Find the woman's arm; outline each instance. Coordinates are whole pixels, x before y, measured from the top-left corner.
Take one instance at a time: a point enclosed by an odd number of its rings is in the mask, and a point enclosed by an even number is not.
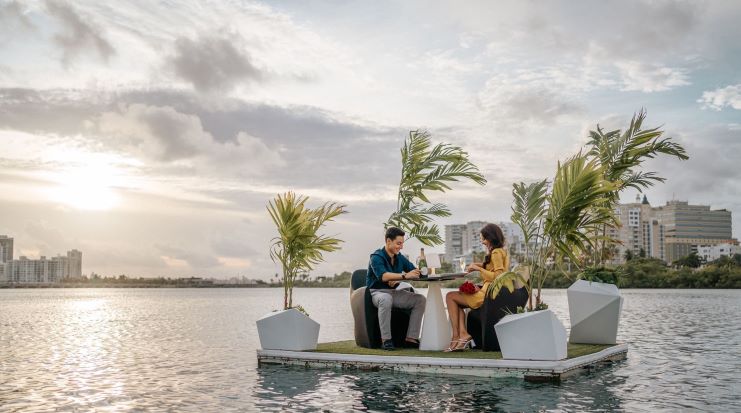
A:
[[[505,272],[504,266],[504,262],[503,258],[499,252],[493,252],[491,258],[491,263],[493,268],[490,270],[484,269],[482,265],[479,265],[475,263],[470,265],[468,268],[469,272],[472,271],[480,271],[481,277],[484,281],[491,281],[495,280],[498,276]]]

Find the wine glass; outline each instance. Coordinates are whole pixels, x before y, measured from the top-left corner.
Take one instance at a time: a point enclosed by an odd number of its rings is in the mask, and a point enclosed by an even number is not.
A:
[[[465,258],[464,257],[460,257],[459,260],[459,265],[461,272],[465,272],[466,266]]]

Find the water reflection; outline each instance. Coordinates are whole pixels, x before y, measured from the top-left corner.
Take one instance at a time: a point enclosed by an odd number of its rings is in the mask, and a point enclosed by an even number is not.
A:
[[[518,379],[498,379],[377,372],[306,369],[302,367],[273,366],[257,367],[255,350],[259,345],[254,323],[266,310],[281,305],[281,289],[119,289],[111,290],[0,290],[0,411],[486,411],[741,411],[741,357],[740,291],[692,291],[624,290],[625,304],[618,340],[631,343],[627,361],[570,379],[560,384],[531,384]],[[295,296],[321,325],[320,342],[352,338],[352,320],[345,289],[298,289]],[[557,316],[568,326],[568,311],[565,291],[550,290],[545,293]]]
[[[332,405],[331,410],[348,411],[449,412],[571,410],[619,411],[623,409],[621,397],[611,389],[624,384],[624,378],[610,374],[611,368],[607,368],[607,374],[586,374],[566,384],[540,383],[528,383],[519,378],[487,378],[380,372],[360,372],[332,370],[317,370],[296,366],[265,365],[257,370],[258,376],[254,397],[260,410],[267,411],[278,411],[284,409],[299,411],[317,411]]]

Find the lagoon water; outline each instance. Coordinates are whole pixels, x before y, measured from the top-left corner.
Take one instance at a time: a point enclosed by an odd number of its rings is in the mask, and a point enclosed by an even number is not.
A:
[[[618,340],[631,343],[627,361],[555,384],[530,384],[518,379],[491,379],[330,370],[310,370],[299,367],[257,367],[255,350],[260,346],[254,321],[282,304],[282,289],[18,289],[0,291],[0,411],[477,411],[741,411],[741,290],[622,290],[625,300]],[[352,317],[349,310],[348,289],[296,289],[293,297],[321,324],[320,341],[352,340]],[[544,298],[567,327],[569,318],[565,290],[545,290]]]

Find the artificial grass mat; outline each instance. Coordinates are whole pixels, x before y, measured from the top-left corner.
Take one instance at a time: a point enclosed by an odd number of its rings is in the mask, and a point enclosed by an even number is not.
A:
[[[393,351],[388,351],[380,349],[370,349],[357,346],[353,340],[325,343],[319,343],[315,352],[324,353],[333,353],[359,355],[394,356],[423,357],[456,358],[481,359],[502,359],[501,352],[486,352],[479,350],[467,350],[459,352],[423,351],[416,349],[397,348]],[[598,352],[613,345],[577,344],[568,343],[567,350],[567,358],[573,358]]]

